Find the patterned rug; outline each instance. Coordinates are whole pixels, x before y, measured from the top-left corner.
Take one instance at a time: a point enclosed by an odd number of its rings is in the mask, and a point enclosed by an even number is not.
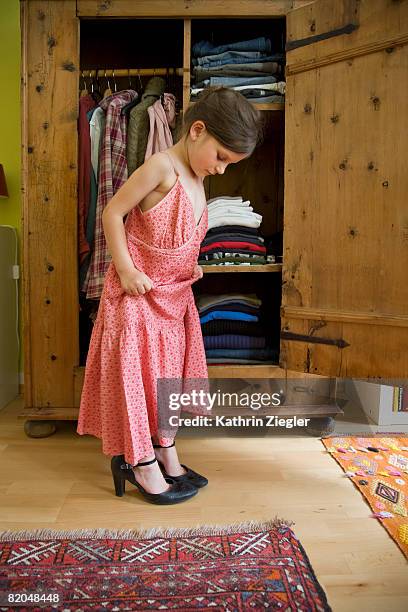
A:
[[[287,523],[277,519],[266,523],[246,523],[224,527],[201,527],[194,529],[156,529],[144,532],[103,530],[72,532],[54,532],[46,530],[31,533],[7,532],[0,534],[0,562],[2,597],[0,607],[5,605],[7,593],[39,594],[43,605],[50,601],[48,608],[36,607],[35,600],[19,599],[21,607],[17,607],[15,598],[13,610],[51,610],[53,605],[65,611],[112,610],[199,610],[230,611],[263,610],[330,611],[325,594],[318,582],[302,546]],[[55,598],[43,599],[46,594]]]
[[[408,559],[408,438],[400,435],[391,437],[381,434],[377,436],[363,437],[335,437],[322,440],[327,450],[340,465],[351,480],[364,496],[373,511],[373,518],[378,518]]]

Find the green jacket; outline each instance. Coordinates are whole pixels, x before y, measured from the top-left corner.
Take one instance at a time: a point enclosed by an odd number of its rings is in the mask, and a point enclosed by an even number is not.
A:
[[[152,77],[147,84],[144,92],[139,103],[131,109],[127,131],[127,155],[128,177],[140,166],[144,163],[150,127],[148,111],[149,106],[155,103],[165,91],[166,83],[164,79],[160,77]]]

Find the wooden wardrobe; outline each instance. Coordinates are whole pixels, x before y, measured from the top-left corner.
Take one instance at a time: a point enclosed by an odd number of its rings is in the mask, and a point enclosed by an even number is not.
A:
[[[25,409],[22,417],[31,421],[77,419],[84,369],[79,362],[79,322],[77,234],[77,134],[78,94],[82,71],[96,67],[85,63],[100,57],[99,69],[168,66],[169,56],[179,58],[180,97],[185,109],[189,103],[192,41],[203,33],[224,34],[225,43],[239,31],[243,40],[260,35],[281,37],[286,47],[286,105],[260,104],[267,126],[266,140],[253,156],[207,184],[208,195],[239,194],[254,201],[268,233],[284,229],[283,263],[267,265],[261,269],[211,269],[199,283],[206,289],[257,290],[271,296],[271,317],[275,317],[280,337],[280,365],[209,366],[210,377],[278,378],[300,376],[304,391],[315,377],[401,378],[408,377],[408,185],[406,168],[408,121],[408,2],[401,0],[167,0],[22,0],[22,159],[23,184]],[[129,37],[125,58],[123,46],[109,47],[109,39]]]

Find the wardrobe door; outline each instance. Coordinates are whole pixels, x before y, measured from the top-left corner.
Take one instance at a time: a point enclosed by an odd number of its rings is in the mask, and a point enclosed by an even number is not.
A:
[[[408,92],[408,3],[388,0],[318,0],[312,4],[289,12],[287,24],[287,62],[283,287],[281,337],[281,366],[289,369],[323,375],[355,377],[406,377],[408,373],[408,212],[406,201],[408,174],[406,170],[408,121],[406,106]]]
[[[70,418],[69,408],[74,405],[74,368],[78,362],[77,183],[78,68],[79,62],[78,25],[75,0],[52,2],[44,0],[26,0],[21,3],[22,44],[22,146],[24,261],[23,271],[24,285],[24,345],[25,405],[31,417]]]

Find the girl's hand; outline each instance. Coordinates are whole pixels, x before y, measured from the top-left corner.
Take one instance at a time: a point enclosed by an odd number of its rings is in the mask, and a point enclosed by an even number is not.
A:
[[[142,295],[150,291],[154,287],[153,283],[149,277],[141,271],[136,268],[128,270],[119,275],[122,288],[127,294],[134,295]]]
[[[197,280],[201,279],[203,276],[203,269],[200,265],[196,264],[193,274],[195,277],[196,273],[198,275],[198,279]]]

